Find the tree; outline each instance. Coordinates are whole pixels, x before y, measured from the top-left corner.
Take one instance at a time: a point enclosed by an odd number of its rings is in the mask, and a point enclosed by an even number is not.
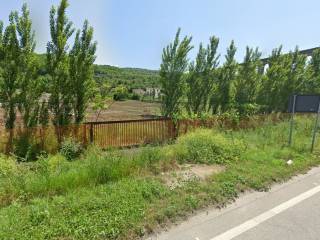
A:
[[[89,26],[87,19],[84,23],[81,36],[80,35],[80,30],[78,30],[75,39],[74,45],[70,53],[70,76],[73,92],[73,109],[75,117],[75,123],[78,124],[82,122],[84,118],[90,96],[93,89],[94,84],[93,79],[93,64],[95,60],[96,44],[92,42],[93,36],[93,28]]]
[[[200,44],[198,53],[196,58],[196,62],[191,63],[189,69],[189,74],[187,78],[187,107],[189,114],[191,113],[199,115],[202,113],[207,111],[208,101],[212,92],[214,83],[215,83],[214,71],[218,65],[218,61],[219,55],[217,57],[217,50],[219,42],[219,39],[215,37],[210,37],[210,43],[206,49]]]
[[[113,94],[113,100],[117,101],[121,101],[125,100],[128,96],[129,93],[127,88],[124,85],[120,85],[116,87],[112,90]]]
[[[221,108],[221,111],[224,112],[228,110],[233,102],[232,93],[232,85],[236,79],[236,75],[238,66],[235,57],[236,49],[235,45],[233,40],[227,50],[227,54],[225,56],[225,62],[220,73],[220,75],[219,80],[217,88],[219,96],[219,104]]]
[[[2,59],[1,63],[2,67],[2,74],[0,84],[0,101],[4,110],[5,114],[5,125],[7,129],[13,129],[15,124],[16,116],[16,108],[18,100],[19,90],[19,64],[20,56],[19,41],[18,41],[16,28],[17,28],[15,21],[15,12],[11,12],[9,19],[9,24],[6,28],[2,38],[2,42],[1,46],[2,52]]]
[[[288,80],[291,71],[292,65],[292,56],[289,54],[284,54],[286,55],[281,54],[282,46],[273,50],[271,55],[268,60],[268,66],[269,66],[263,79],[262,84],[261,90],[259,96],[259,103],[265,106],[267,112],[276,111],[283,111],[286,103],[287,94]]]
[[[39,125],[40,123],[42,127],[44,127],[48,126],[49,122],[49,114],[48,105],[44,100],[41,104],[41,106],[39,114]]]
[[[3,23],[0,19],[0,69],[1,71],[1,62],[3,59]],[[0,76],[1,76],[1,72],[0,71]]]
[[[307,67],[306,74],[308,77],[304,83],[303,90],[303,92],[308,93],[316,93],[320,92],[320,49],[316,49],[318,50],[313,51],[311,60],[310,61]]]
[[[256,100],[258,88],[260,84],[262,74],[258,70],[261,69],[261,64],[260,60],[261,54],[257,47],[255,50],[251,48],[247,47],[246,52],[243,63],[239,67],[239,73],[236,79],[235,84],[235,100],[239,110],[242,111],[245,104],[255,104]]]
[[[51,95],[50,97],[49,104],[51,110],[53,114],[53,124],[56,126],[67,125],[71,120],[73,87],[69,76],[69,62],[67,48],[68,50],[68,40],[72,35],[74,31],[72,24],[68,19],[66,15],[66,10],[68,6],[68,0],[62,0],[58,8],[52,7],[50,13],[50,27],[51,41],[47,45],[47,68],[51,78],[50,81],[49,91]]]
[[[295,50],[295,51],[289,53],[291,62],[290,67],[289,75],[287,81],[286,86],[283,90],[283,110],[284,112],[287,108],[289,101],[289,97],[294,94],[304,93],[304,87],[306,84],[307,79],[306,62],[307,58],[306,56],[299,53],[299,50],[297,46]]]
[[[192,37],[185,36],[180,43],[180,34],[181,30],[179,28],[175,37],[174,42],[170,44],[165,48],[163,50],[162,58],[162,62],[160,68],[160,81],[162,89],[162,111],[165,116],[170,117],[174,116],[175,114],[179,112],[179,108],[181,104],[181,99],[184,93],[185,77],[185,73],[187,69],[188,65],[188,60],[187,56],[189,52],[193,47],[189,44],[191,44]]]
[[[36,43],[35,42],[35,34],[32,28],[32,22],[30,18],[30,12],[25,3],[22,8],[22,15],[15,14],[15,19],[19,40],[20,55],[19,60],[19,96],[18,107],[20,112],[22,116],[23,122],[25,127],[32,127],[38,124],[39,103],[39,98],[42,92],[42,85],[37,71],[39,67],[37,66],[34,51]]]
[[[2,75],[3,75],[2,71],[4,56],[3,41],[3,23],[0,19],[0,84],[2,80]],[[1,103],[1,98],[0,100],[0,105]]]

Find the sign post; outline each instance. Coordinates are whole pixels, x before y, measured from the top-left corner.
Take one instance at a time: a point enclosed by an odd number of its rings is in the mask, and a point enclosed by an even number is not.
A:
[[[293,102],[291,111],[291,115],[290,126],[289,136],[288,145],[291,146],[292,142],[292,135],[294,122],[294,118],[296,103],[296,97],[298,96],[294,95],[293,98]]]
[[[313,152],[314,148],[315,141],[316,137],[316,134],[318,130],[318,125],[320,113],[320,102],[319,102],[317,114],[315,122],[315,126],[314,127],[312,140],[311,149],[311,153]]]

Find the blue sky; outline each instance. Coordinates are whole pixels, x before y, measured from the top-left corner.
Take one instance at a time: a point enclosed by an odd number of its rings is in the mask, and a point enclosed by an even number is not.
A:
[[[200,42],[207,43],[210,36],[214,35],[220,38],[219,52],[223,55],[231,40],[234,39],[238,49],[237,58],[240,62],[243,57],[246,46],[259,47],[264,56],[268,56],[273,48],[283,44],[285,51],[292,50],[297,44],[301,49],[314,47],[320,45],[320,0],[198,0],[70,0],[70,6],[68,13],[69,17],[74,23],[75,27],[80,28],[86,17],[95,29],[95,38],[98,42],[97,63],[113,65],[124,67],[136,67],[154,69],[158,69],[160,64],[162,48],[172,40],[178,27],[182,27],[182,34],[192,35],[195,48],[190,54],[190,58],[194,57]],[[59,4],[59,0],[0,0],[0,19],[6,21],[10,10],[21,8],[23,2],[27,2],[30,7],[37,38],[37,52],[45,52],[46,43],[50,39],[49,34],[48,18],[50,6]]]

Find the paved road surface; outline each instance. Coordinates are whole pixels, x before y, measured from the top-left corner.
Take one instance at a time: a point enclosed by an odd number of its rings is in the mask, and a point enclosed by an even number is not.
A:
[[[255,192],[242,196],[233,204],[224,209],[220,210],[215,209],[200,213],[181,224],[172,228],[167,232],[148,238],[148,240],[228,240],[232,239],[239,240],[314,240],[320,240],[320,168],[315,168],[305,175],[299,176],[287,183],[273,187],[271,191],[267,193],[259,193]]]

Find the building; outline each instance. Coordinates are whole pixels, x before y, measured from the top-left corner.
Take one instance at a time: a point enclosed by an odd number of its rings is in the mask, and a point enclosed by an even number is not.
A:
[[[146,93],[147,95],[155,98],[156,99],[158,99],[159,98],[161,93],[161,89],[159,88],[146,88]]]
[[[137,89],[132,89],[132,93],[136,94],[140,96],[144,96],[146,93],[147,92],[143,89],[139,88]]]

